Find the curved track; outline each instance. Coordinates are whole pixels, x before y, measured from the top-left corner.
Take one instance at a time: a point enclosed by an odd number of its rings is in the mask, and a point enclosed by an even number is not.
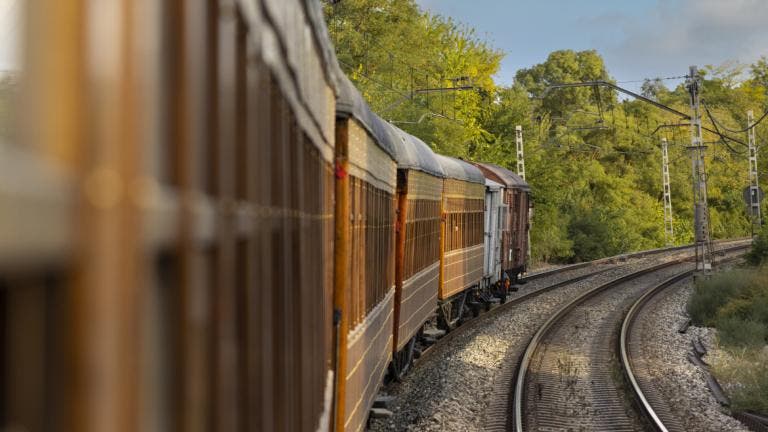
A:
[[[624,318],[622,311],[628,308],[651,287],[656,290],[690,274],[692,269],[686,258],[679,258],[672,261],[643,269],[598,286],[563,306],[534,335],[521,359],[514,387],[514,400],[511,425],[514,430],[632,431],[645,429],[645,424],[632,407],[622,383],[615,349],[619,336],[617,328]],[[722,252],[745,248],[741,245]]]
[[[654,430],[666,432],[684,432],[685,428],[680,419],[669,407],[663,396],[659,394],[649,370],[652,366],[646,363],[643,344],[641,342],[640,326],[635,325],[652,299],[668,288],[673,286],[691,277],[694,272],[688,271],[669,278],[646,292],[634,302],[623,320],[620,335],[619,345],[621,365],[637,405],[643,415]]]
[[[562,267],[529,275],[527,284],[508,298],[508,302],[465,322],[424,350],[415,365],[402,382],[390,383],[382,389],[384,394],[395,398],[387,405],[395,415],[387,419],[374,419],[371,424],[372,430],[404,429],[414,427],[425,430],[507,430],[510,426],[511,389],[517,372],[517,365],[531,337],[543,322],[564,304],[594,286],[650,265],[674,259],[690,259],[690,247],[677,247],[624,255],[571,266]],[[472,388],[473,397],[467,395],[468,388]],[[730,245],[743,240],[729,240]]]
[[[555,289],[585,280],[621,266],[624,263],[630,260],[677,252],[692,248],[692,245],[685,245],[666,248],[662,248],[619,255],[587,262],[579,263],[528,274],[525,278],[526,282],[552,280],[540,287],[527,291],[522,291],[510,293],[507,302],[491,309],[481,316],[485,318],[490,318],[518,304]],[[420,356],[420,363],[429,358],[435,347],[447,343],[458,335],[478,325],[481,320],[477,319],[464,320],[461,325],[440,339],[434,344],[424,347]]]

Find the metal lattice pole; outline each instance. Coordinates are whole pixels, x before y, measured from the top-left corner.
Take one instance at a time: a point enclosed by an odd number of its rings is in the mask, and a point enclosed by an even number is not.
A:
[[[687,85],[690,95],[692,113],[691,118],[691,129],[692,145],[688,148],[691,152],[693,177],[694,217],[696,261],[696,270],[710,270],[712,265],[712,247],[709,230],[709,216],[707,198],[707,178],[704,158],[706,148],[703,144],[702,135],[702,124],[700,113],[700,79],[696,66],[691,66]]]
[[[762,225],[760,204],[758,175],[757,164],[757,154],[755,134],[753,111],[749,110],[747,113],[748,123],[748,146],[749,156],[750,204],[750,213],[752,224],[752,231],[753,235],[757,235]]]
[[[526,178],[525,172],[524,151],[522,132],[522,126],[518,124],[515,128],[516,138],[516,153],[517,173],[524,181]],[[528,218],[529,228],[527,232],[527,249],[526,254],[529,263],[531,258],[531,256],[530,224],[531,224],[530,210],[528,209]]]
[[[668,150],[668,143],[666,138],[662,138],[662,169],[663,189],[664,211],[664,224],[666,244],[669,246],[673,245],[674,241],[673,220],[670,187],[669,165]]]
[[[522,126],[519,125],[515,127],[516,137],[516,151],[517,171],[518,175],[525,181],[525,174],[524,151],[522,133]]]

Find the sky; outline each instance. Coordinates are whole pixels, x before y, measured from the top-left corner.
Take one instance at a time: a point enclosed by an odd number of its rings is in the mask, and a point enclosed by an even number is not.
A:
[[[544,61],[550,52],[561,49],[585,50],[594,49],[603,56],[610,74],[618,81],[632,81],[647,78],[679,76],[687,73],[689,65],[720,65],[727,62],[752,63],[762,55],[768,55],[768,0],[472,0],[415,0],[422,8],[436,14],[447,16],[475,28],[476,32],[506,54],[497,78],[501,84],[511,84],[516,71]],[[640,83],[627,83],[626,87],[637,89]],[[667,85],[674,85],[676,81],[670,80]]]
[[[610,74],[619,81],[632,81],[647,78],[678,76],[686,74],[690,65],[718,65],[728,62],[752,63],[762,55],[768,55],[768,0],[469,0],[416,0],[421,7],[433,13],[451,17],[474,28],[494,46],[506,53],[498,79],[501,84],[511,84],[516,71],[544,61],[550,52],[560,49],[595,49],[604,57]],[[0,0],[0,71],[18,68],[18,40],[21,0]],[[627,83],[626,87],[638,88],[639,84]]]

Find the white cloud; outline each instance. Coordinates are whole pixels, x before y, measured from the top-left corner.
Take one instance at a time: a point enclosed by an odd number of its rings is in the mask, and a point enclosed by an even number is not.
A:
[[[643,17],[625,17],[616,21],[621,27],[623,36],[613,40],[600,41],[615,74],[627,75],[636,70],[651,71],[685,72],[688,65],[720,64],[731,59],[743,63],[749,63],[768,53],[768,2],[762,0],[659,0],[649,14]]]

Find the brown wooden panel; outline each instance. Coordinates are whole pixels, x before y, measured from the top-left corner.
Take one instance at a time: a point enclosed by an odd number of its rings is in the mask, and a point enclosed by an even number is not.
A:
[[[484,253],[483,244],[463,249],[446,253],[444,259],[443,277],[444,281],[440,291],[439,299],[446,299],[478,283],[482,279]]]
[[[350,234],[351,247],[349,253],[352,264],[350,270],[351,274],[350,301],[351,315],[350,328],[360,323],[371,310],[376,307],[390,288],[394,285],[394,253],[395,201],[393,195],[377,188],[354,176],[350,176],[350,217],[351,221]]]
[[[423,324],[434,314],[437,305],[438,285],[439,262],[435,261],[432,265],[424,269],[409,279],[403,282],[401,302],[396,306],[399,310],[398,320],[395,324],[398,329],[397,338],[394,343],[395,352],[401,350],[410,339],[416,334]]]
[[[331,158],[334,96],[323,60],[322,24],[310,22],[305,4],[292,0],[280,4],[287,20],[261,20],[266,3],[231,0],[114,1],[80,0],[51,3],[35,0],[23,3],[29,18],[27,96],[31,112],[21,145],[38,166],[64,165],[59,199],[73,216],[60,219],[66,260],[30,262],[21,283],[0,283],[2,315],[0,417],[29,430],[316,430],[322,412],[330,409],[325,398],[332,359],[333,173]],[[386,227],[388,196],[367,190],[364,211],[379,218],[362,230],[378,254],[393,246]],[[372,257],[370,273],[389,274],[392,263]],[[264,56],[259,47],[271,42],[272,56]],[[375,300],[392,278],[367,296]],[[60,281],[48,287],[50,274],[62,275]],[[22,327],[29,340],[19,343]],[[304,63],[285,65],[286,57]]]
[[[348,349],[347,366],[345,370],[346,388],[344,407],[345,416],[344,431],[358,431],[363,428],[375,396],[381,383],[392,353],[392,333],[394,305],[394,288],[383,299],[348,336]]]
[[[340,119],[337,123],[337,165],[336,248],[336,306],[341,312],[338,370],[349,372],[338,377],[336,399],[344,402],[337,407],[336,429],[359,430],[363,425],[391,355],[393,330],[395,267],[395,188],[396,166],[394,161],[381,150],[371,136],[354,119]]]

